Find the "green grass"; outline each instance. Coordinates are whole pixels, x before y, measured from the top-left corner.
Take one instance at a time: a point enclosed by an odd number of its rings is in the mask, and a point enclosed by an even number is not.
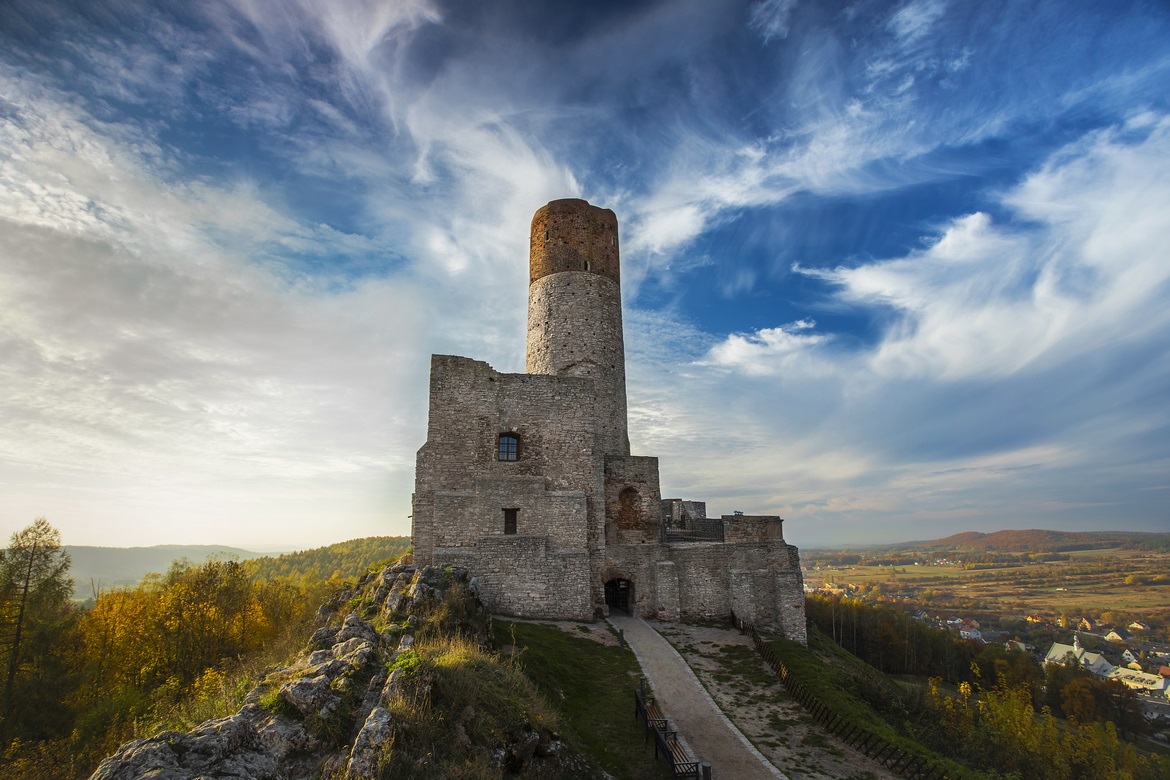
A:
[[[555,707],[567,725],[563,737],[576,749],[586,755],[619,780],[641,780],[645,778],[669,778],[669,773],[661,760],[655,761],[652,746],[643,743],[643,729],[633,712],[633,692],[642,673],[634,655],[629,651],[564,632],[554,626],[528,623],[508,623],[498,619],[493,622],[494,637],[498,646],[513,645],[520,649],[519,664]]]
[[[909,714],[900,703],[903,697],[898,683],[836,645],[831,639],[813,627],[809,631],[807,648],[795,642],[781,638],[770,639],[768,644],[794,677],[799,680],[827,707],[841,718],[871,731],[909,752],[944,762],[951,776],[957,778],[975,778],[981,775],[941,756],[902,733],[893,724],[906,724]],[[807,738],[804,743],[816,747]]]

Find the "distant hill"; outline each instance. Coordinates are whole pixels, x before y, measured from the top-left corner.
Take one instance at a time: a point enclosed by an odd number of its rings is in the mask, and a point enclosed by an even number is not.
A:
[[[1030,529],[1026,530],[1003,530],[989,533],[977,532],[963,532],[940,539],[925,541],[910,541],[893,544],[848,546],[854,550],[872,552],[895,551],[952,551],[1037,553],[1042,552],[1068,552],[1082,550],[1119,548],[1142,549],[1170,552],[1170,533],[1101,531],[1097,532],[1072,532]],[[808,552],[817,552],[810,548]]]
[[[202,563],[211,557],[221,557],[242,562],[250,575],[262,579],[285,577],[301,580],[323,581],[335,576],[344,579],[357,577],[372,564],[401,556],[411,545],[410,537],[368,537],[338,543],[318,548],[274,556],[224,545],[166,545],[124,548],[83,546],[65,546],[72,559],[71,574],[75,580],[74,599],[85,599],[92,596],[94,588],[102,590],[139,584],[145,575],[152,572],[165,573],[174,560],[186,559],[195,564]]]
[[[991,533],[967,532],[932,541],[915,543],[915,548],[932,549],[1013,552],[1062,552],[1123,547],[1132,548],[1170,549],[1170,534],[1135,532],[1069,532],[1031,529],[1027,530],[1004,530]]]
[[[214,555],[241,561],[259,557],[264,554],[237,548],[219,545],[157,545],[159,546],[125,548],[88,546],[64,546],[72,560],[71,575],[75,579],[74,598],[84,599],[91,597],[95,586],[98,590],[137,585],[147,573],[164,573],[175,560],[185,558],[195,563],[201,563]]]

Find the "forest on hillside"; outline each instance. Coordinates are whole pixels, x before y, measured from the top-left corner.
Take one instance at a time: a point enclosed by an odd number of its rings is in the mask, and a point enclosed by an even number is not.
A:
[[[1064,780],[1068,778],[1114,778],[1162,780],[1170,777],[1170,762],[1161,748],[1145,738],[1154,733],[1136,693],[1117,679],[1101,680],[1077,665],[1038,664],[1028,652],[1007,649],[1004,644],[972,641],[912,619],[905,611],[846,597],[810,595],[805,603],[810,626],[810,648],[829,641],[865,664],[851,666],[853,672],[802,665],[797,672],[802,680],[842,690],[817,693],[826,698],[847,692],[896,729],[900,735],[980,771],[980,776]]]
[[[300,581],[307,584],[334,579],[344,580],[376,563],[398,558],[409,550],[411,543],[410,537],[366,537],[299,552],[250,559],[242,563],[243,568],[251,577],[264,580],[279,579]]]
[[[98,762],[124,741],[168,728],[185,729],[239,707],[260,669],[282,662],[303,644],[319,605],[336,589],[350,585],[372,565],[406,552],[408,539],[389,537],[363,539],[301,553],[243,562],[215,559],[200,563],[178,560],[164,573],[148,575],[139,585],[104,590],[87,609],[71,601],[70,560],[57,531],[42,517],[13,536],[6,550],[0,551],[0,759],[0,780],[88,777]]]

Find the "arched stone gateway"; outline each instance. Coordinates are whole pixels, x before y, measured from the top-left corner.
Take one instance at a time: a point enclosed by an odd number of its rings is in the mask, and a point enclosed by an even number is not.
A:
[[[634,583],[630,580],[619,578],[609,579],[605,584],[605,603],[612,610],[619,610],[630,615],[634,615],[633,605],[635,601],[634,590]]]

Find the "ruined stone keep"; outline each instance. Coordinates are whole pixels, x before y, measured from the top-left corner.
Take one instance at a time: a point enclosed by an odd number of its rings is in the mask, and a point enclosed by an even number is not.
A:
[[[784,542],[781,517],[730,515],[708,520],[703,502],[661,498],[657,458],[629,454],[621,303],[618,223],[613,212],[576,199],[554,200],[536,212],[531,225],[526,374],[501,374],[484,362],[456,356],[432,355],[427,440],[417,455],[412,531],[415,559],[419,564],[457,564],[477,575],[482,596],[493,611],[525,617],[591,620],[615,607],[643,617],[669,621],[726,618],[731,612],[762,627],[805,642],[804,595],[797,548]]]

